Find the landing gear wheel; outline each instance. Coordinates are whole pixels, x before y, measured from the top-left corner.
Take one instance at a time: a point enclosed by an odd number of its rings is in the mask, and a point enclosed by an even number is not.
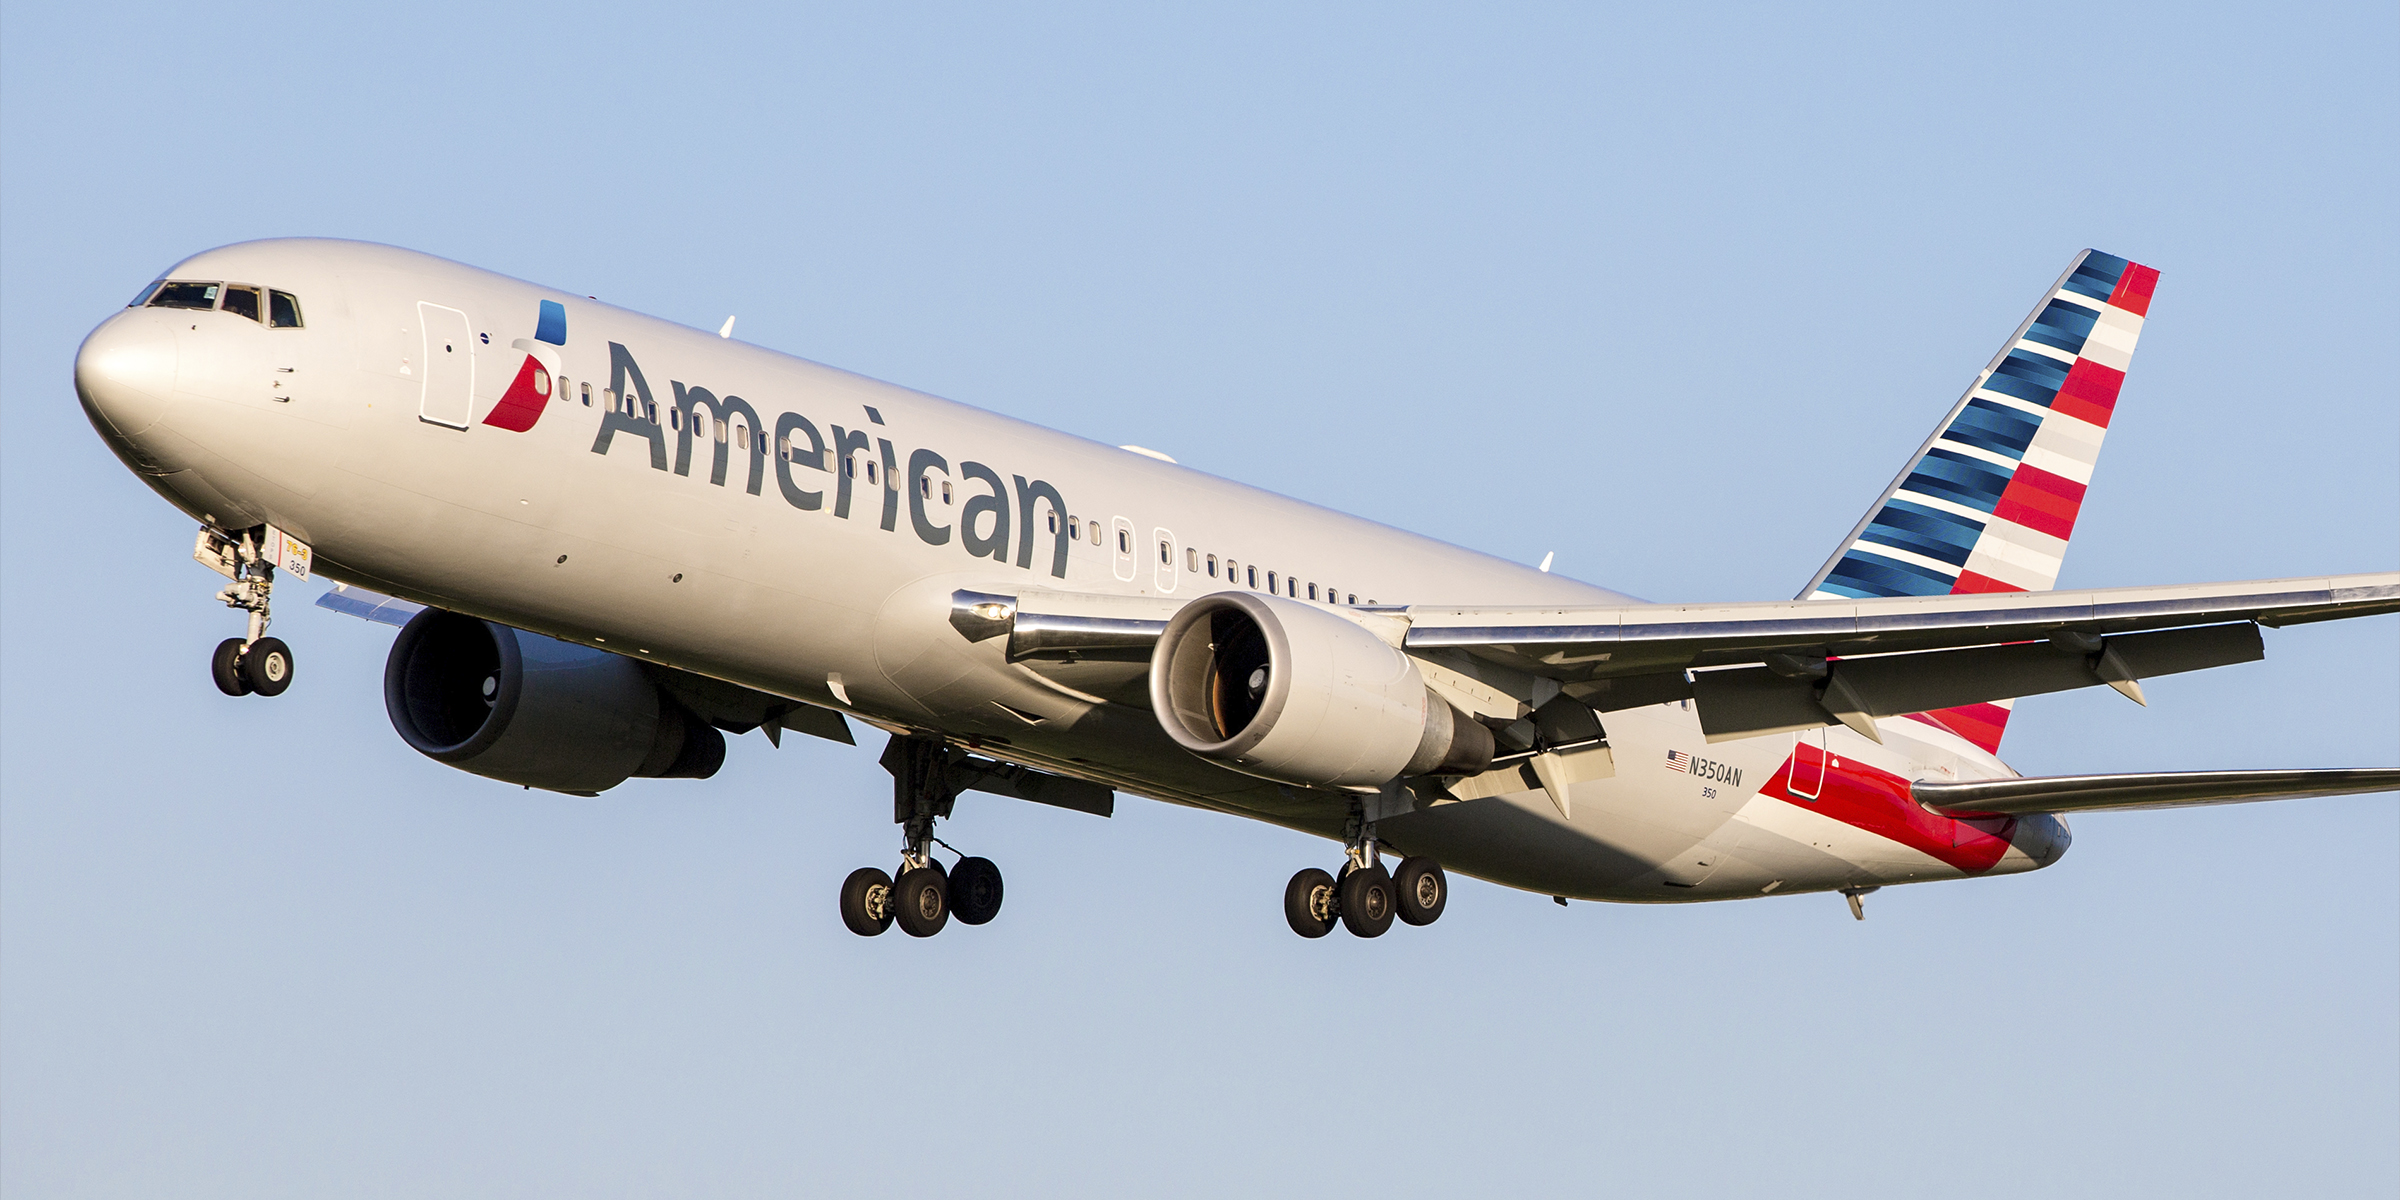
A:
[[[891,877],[879,868],[863,867],[851,872],[841,888],[840,909],[844,924],[852,932],[861,936],[875,936],[885,931],[893,922],[891,900],[893,889]]]
[[[1395,907],[1391,876],[1379,865],[1350,872],[1339,885],[1340,917],[1343,924],[1354,937],[1369,938],[1380,936],[1389,929],[1393,919]]]
[[[277,638],[263,637],[252,643],[241,657],[241,673],[250,690],[262,696],[280,695],[290,684],[293,672],[292,654],[288,647]]]
[[[1393,880],[1397,915],[1401,921],[1414,926],[1430,925],[1442,914],[1447,898],[1446,877],[1438,863],[1427,857],[1411,856],[1401,862]]]
[[[968,857],[960,860],[949,874],[947,889],[951,910],[958,920],[969,925],[981,925],[993,919],[1001,908],[1003,893],[1002,876],[994,863],[982,857]]]
[[[217,688],[227,696],[236,697],[248,694],[253,690],[242,670],[242,638],[229,638],[220,643],[212,653],[211,676]]]
[[[928,866],[905,871],[894,886],[891,905],[894,917],[903,932],[913,937],[929,937],[941,931],[950,918],[946,881],[940,868]]]
[[[1287,885],[1284,900],[1284,912],[1292,931],[1305,938],[1319,938],[1328,934],[1335,925],[1336,887],[1334,878],[1319,868],[1307,868],[1296,873]]]

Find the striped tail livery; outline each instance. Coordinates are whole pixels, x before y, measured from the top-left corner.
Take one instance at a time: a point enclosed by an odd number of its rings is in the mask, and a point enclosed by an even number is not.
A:
[[[2081,252],[1804,591],[1802,600],[2050,590],[2054,585],[2158,279],[2158,271],[2094,249]],[[1922,718],[1996,751],[2009,711],[2007,701],[1925,714]]]

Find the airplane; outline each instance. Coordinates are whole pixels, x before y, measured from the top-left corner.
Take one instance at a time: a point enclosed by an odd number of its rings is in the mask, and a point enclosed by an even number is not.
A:
[[[994,919],[1005,895],[997,865],[949,847],[935,832],[966,790],[1110,816],[1118,792],[1268,822],[1337,842],[1339,870],[1300,869],[1282,899],[1295,934],[1374,936],[1441,917],[1454,872],[1557,899],[1652,903],[1837,892],[1863,920],[1862,896],[1889,885],[2014,874],[2055,864],[2071,842],[2065,813],[2395,790],[2400,769],[2223,771],[2023,777],[1997,755],[2016,698],[2103,685],[2143,703],[2146,680],[2262,658],[2265,628],[2400,611],[2400,572],[2060,592],[2053,587],[2159,277],[2149,266],[2081,251],[1794,600],[1660,605],[1207,474],[1144,447],[1106,445],[733,340],[553,289],[388,245],[285,238],[225,246],[180,261],[94,329],[77,352],[74,387],[94,429],[128,469],[199,525],[194,556],[229,581],[217,597],[247,620],[211,654],[211,678],[226,695],[281,695],[295,679],[292,649],[267,633],[279,578],[331,580],[318,604],[399,627],[382,684],[394,730],[426,757],[500,783],[588,797],[632,779],[708,779],[727,757],[726,734],[795,732],[855,745],[854,724],[882,731],[901,848],[896,870],[862,866],[841,884],[838,913],[854,933],[926,935]]]

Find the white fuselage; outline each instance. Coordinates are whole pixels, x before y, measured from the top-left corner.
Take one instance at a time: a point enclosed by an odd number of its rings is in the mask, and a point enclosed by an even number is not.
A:
[[[1323,605],[1628,603],[1611,592],[1122,450],[437,258],[364,243],[287,239],[222,248],[178,264],[168,277],[250,283],[297,296],[306,321],[283,329],[225,312],[131,307],[98,327],[78,360],[78,389],[97,429],[144,480],[195,518],[229,530],[269,522],[311,543],[326,577],[840,711],[884,728],[938,734],[991,755],[1169,800],[1338,836],[1347,799],[1262,781],[1194,758],[1164,735],[1139,692],[1139,669],[1099,662],[1037,670],[951,628],[952,593],[1054,591],[1178,601],[1229,589],[1266,589]],[[1615,775],[1576,784],[1570,821],[1537,789],[1421,808],[1380,821],[1385,841],[1463,872],[1538,892],[1594,899],[1673,902],[2033,870],[2064,853],[2066,829],[2055,817],[1973,822],[1931,815],[1907,799],[1905,781],[2012,775],[1973,743],[1921,721],[1884,720],[1880,746],[1845,729],[1707,743],[1688,704],[1607,713]],[[522,433],[486,422],[531,357],[555,377],[537,420]],[[564,344],[531,341],[542,301],[564,309]]]

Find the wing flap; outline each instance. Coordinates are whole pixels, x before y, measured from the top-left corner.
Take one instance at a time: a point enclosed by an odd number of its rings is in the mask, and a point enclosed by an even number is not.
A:
[[[1912,785],[1912,795],[1925,808],[1950,816],[2011,815],[2081,811],[2112,811],[2195,806],[2400,790],[2400,769],[2311,769],[2105,774],[1958,782],[1918,782]]]
[[[1788,676],[1769,666],[1695,671],[1692,685],[1704,734],[1710,742],[1820,726],[1856,713],[1870,720],[2093,686],[2120,679],[2137,680],[2263,659],[2265,650],[2256,624],[2243,622],[2109,637],[2095,647],[2058,640],[1849,659],[1827,663],[1822,677],[1805,672]]]

